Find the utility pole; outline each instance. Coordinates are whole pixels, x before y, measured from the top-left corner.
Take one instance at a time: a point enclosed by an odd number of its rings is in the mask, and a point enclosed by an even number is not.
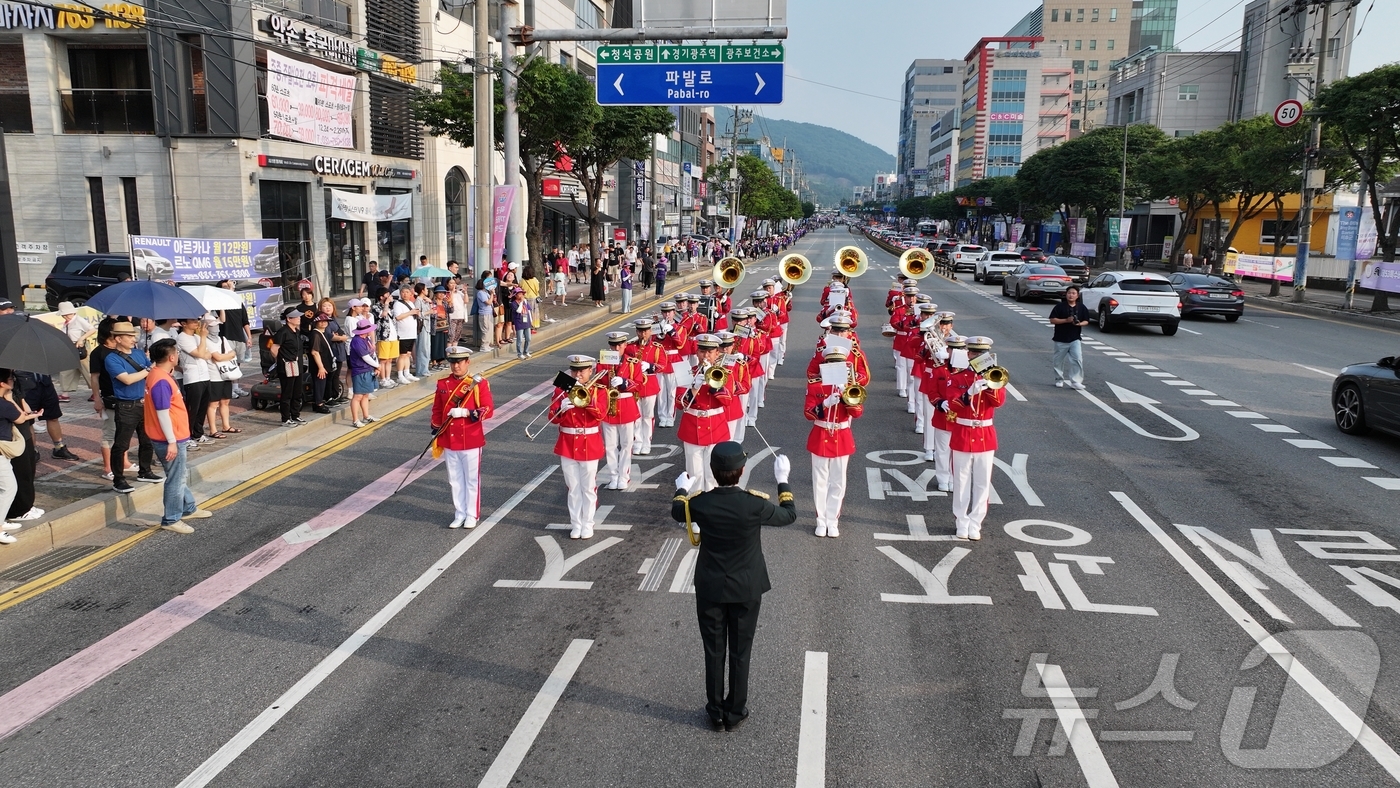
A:
[[[475,198],[475,258],[474,275],[479,276],[481,272],[494,267],[495,261],[491,261],[492,209],[492,167],[494,100],[489,47],[489,11],[488,0],[475,0],[473,71],[475,177],[473,187]]]
[[[498,38],[501,47],[502,69],[502,79],[505,107],[503,125],[504,147],[504,181],[507,185],[516,186],[520,178],[521,163],[518,102],[517,97],[517,77],[513,70],[517,66],[514,62],[515,52],[511,31],[515,24],[515,8],[518,0],[502,0],[500,12],[500,24]],[[515,263],[523,262],[525,258],[524,229],[523,211],[525,207],[524,195],[518,189],[509,214],[505,248],[508,260]]]
[[[1311,169],[1320,148],[1322,128],[1321,116],[1314,111],[1304,161],[1302,202],[1299,221],[1297,253],[1295,263],[1293,303],[1301,303],[1305,300],[1307,267],[1310,250],[1310,239],[1314,208],[1314,200],[1324,181],[1324,171]],[[1315,100],[1324,84],[1327,55],[1331,0],[1306,0],[1308,5],[1317,6],[1321,15],[1319,36],[1314,50],[1316,54],[1316,69],[1309,98]]]

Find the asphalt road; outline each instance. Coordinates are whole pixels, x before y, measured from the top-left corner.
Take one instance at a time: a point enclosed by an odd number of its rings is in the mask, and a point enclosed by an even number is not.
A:
[[[1240,323],[1189,320],[1174,338],[1144,328],[1086,334],[1087,393],[1052,387],[1047,304],[1013,305],[991,287],[930,277],[922,283],[965,333],[992,335],[1015,392],[995,418],[1000,438],[994,500],[981,543],[953,541],[949,498],[937,492],[894,384],[887,342],[878,335],[893,258],[863,240],[875,264],[855,288],[864,347],[876,362],[866,414],[858,423],[840,539],[814,538],[801,402],[822,273],[799,291],[788,360],[772,384],[758,427],[776,449],[793,456],[799,523],[764,535],[774,590],[765,597],[754,653],[749,723],[732,733],[711,732],[703,711],[702,656],[686,574],[692,549],[669,517],[670,487],[684,460],[662,450],[640,459],[632,491],[600,491],[606,526],[587,544],[547,525],[568,520],[551,432],[531,443],[522,434],[565,353],[535,359],[491,379],[497,403],[519,414],[492,424],[481,527],[470,533],[446,530],[452,508],[440,466],[389,496],[428,437],[426,411],[371,433],[363,441],[223,510],[191,536],[161,535],[0,617],[0,783],[7,786],[518,785],[526,786],[813,785],[1371,786],[1400,782],[1400,674],[1389,657],[1400,654],[1400,534],[1386,480],[1400,476],[1400,440],[1338,434],[1327,409],[1330,376],[1342,363],[1395,353],[1400,337],[1374,328],[1251,309]],[[808,236],[797,247],[826,272],[836,247],[856,238],[832,229]],[[750,430],[751,487],[773,491],[770,454]],[[593,333],[567,352],[596,352],[604,343]]]

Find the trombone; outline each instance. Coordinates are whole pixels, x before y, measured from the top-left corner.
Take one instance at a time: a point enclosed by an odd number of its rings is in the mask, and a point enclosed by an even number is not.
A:
[[[712,270],[712,279],[721,287],[731,289],[735,288],[745,278],[746,272],[744,263],[736,257],[729,256],[723,258],[716,263]]]
[[[902,274],[907,278],[918,280],[927,276],[933,271],[932,258],[928,251],[922,248],[915,247],[907,250],[902,254],[899,260],[899,268]]]
[[[554,380],[554,385],[559,391],[564,392],[572,405],[579,408],[585,407],[591,402],[593,390],[609,371],[605,370],[597,372],[585,383],[579,385],[574,378],[561,371]],[[546,416],[551,408],[556,404],[558,393],[552,395],[545,406],[525,427],[525,433],[529,441],[535,440],[549,425],[554,423],[554,417],[549,417],[545,423],[539,430],[532,433],[531,429],[541,417]]]
[[[996,356],[992,354],[986,354],[973,359],[970,363],[970,368],[987,382],[989,389],[996,390],[1005,387],[1009,382],[1009,371],[996,363]]]
[[[838,270],[849,278],[859,277],[865,273],[869,265],[868,255],[857,246],[844,246],[837,251],[835,261]]]
[[[791,286],[801,285],[808,281],[812,273],[813,267],[809,259],[800,254],[792,253],[783,257],[779,264],[780,277],[786,285]]]
[[[848,362],[848,381],[841,393],[841,398],[844,404],[850,407],[855,407],[863,405],[867,395],[866,389],[855,381],[855,368],[854,363]]]

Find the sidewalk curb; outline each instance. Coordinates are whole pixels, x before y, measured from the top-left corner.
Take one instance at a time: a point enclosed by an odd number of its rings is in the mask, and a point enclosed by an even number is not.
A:
[[[1400,332],[1400,319],[1324,307],[1306,303],[1299,304],[1288,301],[1280,301],[1266,296],[1246,295],[1246,303],[1261,307],[1282,311],[1313,316],[1328,317],[1366,324]]]
[[[123,495],[110,490],[79,500],[47,513],[41,521],[14,533],[19,541],[0,549],[0,572],[79,540],[129,517],[159,512],[163,502],[163,484],[138,483],[133,493]],[[207,479],[237,467],[258,456],[348,425],[351,421],[349,409],[343,408],[328,414],[317,414],[307,425],[293,429],[275,427],[267,432],[217,452],[191,458],[189,463],[190,487],[195,487]],[[592,324],[603,323],[620,316],[620,298],[614,303],[615,290],[609,293],[608,310],[579,314],[554,323],[542,324],[533,341],[571,333],[587,333],[577,330]],[[377,404],[386,413],[392,413],[431,396],[434,388],[425,386],[421,391],[393,389],[380,394]],[[488,354],[473,354],[474,371],[485,372],[515,359],[511,348],[495,348]],[[652,288],[638,299],[634,290],[633,313],[640,317],[649,313],[642,306],[660,303],[665,297],[657,298]],[[674,281],[677,292],[708,274],[709,269],[702,267],[696,271],[668,280],[668,288]],[[305,452],[283,462],[291,462],[322,445],[337,435],[325,435]],[[444,372],[422,379],[434,383]]]

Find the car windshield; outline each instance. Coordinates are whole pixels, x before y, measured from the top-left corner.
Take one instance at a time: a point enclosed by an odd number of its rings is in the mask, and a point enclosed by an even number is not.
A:
[[[1123,280],[1118,283],[1121,290],[1128,292],[1151,292],[1174,293],[1174,290],[1169,282],[1159,280],[1143,279],[1130,279],[1128,280]]]
[[[1085,267],[1085,264],[1083,260],[1077,258],[1067,257],[1053,257],[1049,259],[1059,266]]]
[[[1065,271],[1060,267],[1053,265],[1039,265],[1026,268],[1027,273],[1038,275],[1064,275]]]
[[[962,246],[960,250],[964,252],[977,253],[981,253],[986,251],[983,247],[977,246]]]

